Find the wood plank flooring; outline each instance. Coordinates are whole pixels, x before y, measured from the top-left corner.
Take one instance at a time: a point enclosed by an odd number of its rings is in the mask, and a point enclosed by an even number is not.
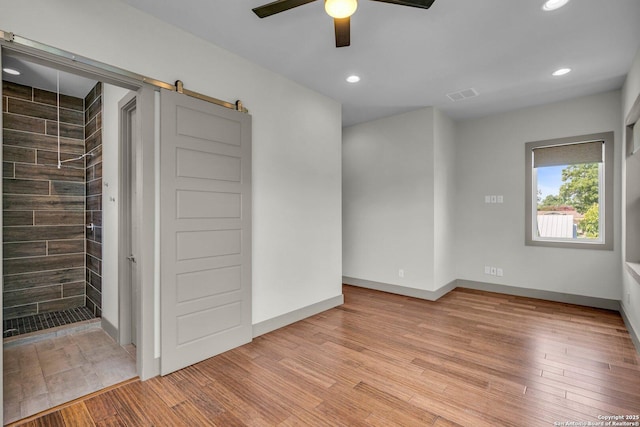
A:
[[[552,302],[457,288],[436,303],[354,287],[344,286],[345,304],[287,327],[259,337],[251,343],[162,378],[134,382],[80,401],[22,424],[29,426],[434,426],[548,426],[569,421],[586,425],[608,415],[640,415],[640,361],[619,313]]]

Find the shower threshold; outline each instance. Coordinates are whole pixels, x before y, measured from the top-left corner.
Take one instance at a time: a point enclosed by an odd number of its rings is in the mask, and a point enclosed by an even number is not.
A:
[[[3,321],[3,338],[8,338],[31,333],[37,332],[81,322],[87,321],[95,318],[92,311],[86,307],[79,307],[62,311],[44,313],[6,320]]]

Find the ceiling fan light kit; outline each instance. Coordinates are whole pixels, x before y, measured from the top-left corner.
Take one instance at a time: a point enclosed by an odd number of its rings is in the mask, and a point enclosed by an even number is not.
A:
[[[327,14],[333,18],[339,19],[344,18],[350,17],[356,11],[357,7],[357,0],[325,0],[325,10]]]
[[[344,47],[350,45],[350,17],[356,10],[358,5],[356,0],[325,0],[325,10],[329,16],[333,17],[335,30],[336,47]],[[252,9],[258,17],[263,18],[315,1],[316,0],[278,0]],[[432,5],[435,0],[371,0],[405,6],[427,9]]]

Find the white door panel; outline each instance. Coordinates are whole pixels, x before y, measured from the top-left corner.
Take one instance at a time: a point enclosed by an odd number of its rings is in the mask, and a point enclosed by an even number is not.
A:
[[[252,338],[251,308],[251,120],[249,115],[169,91],[161,91],[161,201],[161,373],[164,375],[248,342]]]

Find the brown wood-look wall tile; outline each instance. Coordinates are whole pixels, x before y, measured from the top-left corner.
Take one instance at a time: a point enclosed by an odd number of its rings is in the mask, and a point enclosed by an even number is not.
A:
[[[36,163],[36,150],[32,149],[14,146],[3,145],[3,161],[8,162],[32,163]]]
[[[98,291],[90,285],[86,285],[86,297],[93,302],[96,307],[101,307],[101,305],[102,297],[101,292]]]
[[[87,167],[85,171],[85,182],[88,182],[93,180],[96,178],[95,175],[95,167]]]
[[[102,162],[98,163],[94,166],[94,176],[97,177],[102,177],[103,175],[102,166]]]
[[[99,129],[101,128],[101,113],[99,113],[89,121],[85,126],[85,138],[89,137]]]
[[[42,149],[57,152],[58,141],[56,136],[50,136],[48,135],[17,131],[9,129],[3,129],[3,141],[4,145],[19,146],[25,148],[29,148]],[[61,152],[79,155],[84,154],[84,140],[71,139],[67,138],[61,138],[60,144]]]
[[[3,212],[3,225],[7,226],[34,225],[34,212],[30,210],[18,211],[8,210]]]
[[[101,195],[102,191],[102,179],[98,178],[91,181],[87,182],[86,187],[86,196],[88,196]]]
[[[79,239],[77,240],[52,240],[48,241],[48,246],[47,255],[71,254],[76,253],[85,253],[85,239]]]
[[[92,256],[88,254],[86,256],[86,267],[93,272],[101,276],[102,274],[102,264],[101,260]]]
[[[87,125],[85,129],[85,146],[86,152],[90,153],[91,157],[87,158],[87,167],[85,175],[86,183],[86,206],[88,223],[93,223],[97,226],[92,230],[88,230],[86,234],[87,238],[86,248],[87,252],[86,263],[87,269],[86,304],[97,316],[101,316],[101,307],[102,299],[101,295],[102,285],[101,279],[102,267],[102,248],[101,244],[102,238],[102,195],[102,116],[101,112],[102,104],[102,86],[99,82],[85,99],[85,121]]]
[[[36,241],[45,240],[85,239],[84,226],[76,225],[71,226],[63,225],[53,225],[51,226],[27,226],[3,227],[4,242]]]
[[[21,179],[3,179],[3,193],[6,195],[10,194],[19,195],[49,195],[49,181]]]
[[[86,108],[85,113],[85,121],[86,123],[90,122],[92,118],[94,118],[97,114],[101,112],[102,106],[102,101],[101,96],[98,96],[88,107],[85,105]]]
[[[80,211],[84,210],[84,197],[68,196],[26,196],[12,195],[8,194],[3,197],[3,210],[75,210]]]
[[[73,297],[63,298],[45,302],[38,303],[38,308],[39,312],[47,312],[68,310],[73,308],[85,306],[85,296],[75,296]]]
[[[96,98],[102,94],[102,85],[99,81],[85,97],[84,102],[85,108],[89,108],[92,105]]]
[[[52,166],[53,165],[57,166],[58,158],[58,154],[57,152],[38,149],[36,153],[37,159],[37,164],[44,165]],[[84,159],[77,159],[79,160],[68,161],[63,163],[63,167],[81,169],[85,169]],[[61,161],[78,158],[78,154],[74,154],[61,152],[60,157]]]
[[[101,194],[96,196],[90,196],[86,197],[86,208],[87,210],[98,211],[102,210],[102,198]]]
[[[87,277],[86,282],[88,283],[101,293],[102,290],[102,285],[101,276],[98,275],[90,270],[87,269]]]
[[[91,240],[87,240],[86,243],[86,250],[88,254],[98,259],[102,259],[102,244]]]
[[[6,320],[18,318],[27,316],[37,314],[37,303],[32,303],[34,304],[29,304],[20,306],[10,307],[3,307],[3,319]]]
[[[18,274],[39,271],[44,271],[56,269],[65,269],[76,268],[84,266],[84,254],[70,254],[68,255],[61,255],[26,258],[18,258],[3,260],[4,272],[5,275]]]
[[[86,211],[86,224],[88,225],[92,223],[97,227],[101,227],[102,225],[102,216],[101,211]]]
[[[88,137],[86,140],[85,144],[87,152],[91,152],[99,146],[102,145],[102,132],[95,132],[95,133]]]
[[[11,178],[15,177],[15,164],[10,162],[3,162],[3,178]]]
[[[86,167],[90,167],[102,162],[102,145],[99,145],[92,150],[86,151],[91,154],[87,158],[87,162]]]
[[[81,98],[77,98],[69,95],[61,94],[60,97],[60,104],[61,108],[72,109],[80,112],[84,112],[84,100]],[[34,88],[34,97],[33,95],[34,102],[37,102],[56,106],[58,102],[57,99],[57,94],[54,92]]]
[[[85,305],[96,317],[100,317],[100,315],[96,313],[99,311],[99,310],[93,302],[88,298],[86,298],[85,301]]]
[[[76,139],[84,139],[84,126],[78,126],[65,123],[60,123],[60,136],[62,137]],[[58,128],[57,122],[48,120],[46,122],[46,134],[48,135],[57,136]]]
[[[54,106],[31,102],[23,100],[10,98],[8,99],[7,110],[10,113],[56,121],[58,118],[58,109]],[[81,126],[84,126],[84,115],[81,111],[77,111],[63,108],[59,108],[60,122]]]
[[[85,269],[84,265],[80,267],[65,269],[33,272],[13,275],[4,275],[4,290],[7,291],[41,286],[53,284],[62,284],[76,282],[85,280]]]
[[[26,289],[22,289],[18,291],[3,292],[3,304],[8,307],[40,302],[55,299],[62,298],[62,285],[51,285],[53,286],[48,286]]]
[[[30,100],[32,99],[32,88],[28,86],[18,84],[2,80],[2,93],[4,97],[10,97],[23,99]]]
[[[45,134],[45,120],[24,116],[7,113],[3,113],[3,129],[15,130],[33,133]]]
[[[78,282],[66,284],[63,285],[62,292],[63,297],[80,296],[84,296],[86,292],[86,282],[82,281],[83,282]]]
[[[87,240],[90,240],[101,243],[102,241],[102,227],[95,226],[93,230],[87,230],[86,235]],[[99,212],[94,212],[94,215],[98,213]]]
[[[71,225],[84,225],[84,220],[85,214],[80,208],[76,211],[65,211],[61,210],[53,211],[36,211],[34,217],[35,225],[56,225],[60,224]],[[14,225],[21,225],[19,224],[11,224]]]
[[[21,163],[15,165],[15,172],[16,178],[43,179],[60,180],[69,181],[84,182],[84,171],[80,169],[62,166],[59,170],[56,166],[23,164]]]
[[[11,113],[37,118],[53,120],[57,120],[57,107],[46,105],[18,99],[9,99],[8,102],[7,111]]]
[[[46,256],[46,241],[38,241],[36,242],[29,242],[7,243],[3,243],[3,257],[6,259],[23,257]]]
[[[51,181],[51,194],[54,195],[79,196],[85,196],[85,185],[80,182],[58,181]]]

